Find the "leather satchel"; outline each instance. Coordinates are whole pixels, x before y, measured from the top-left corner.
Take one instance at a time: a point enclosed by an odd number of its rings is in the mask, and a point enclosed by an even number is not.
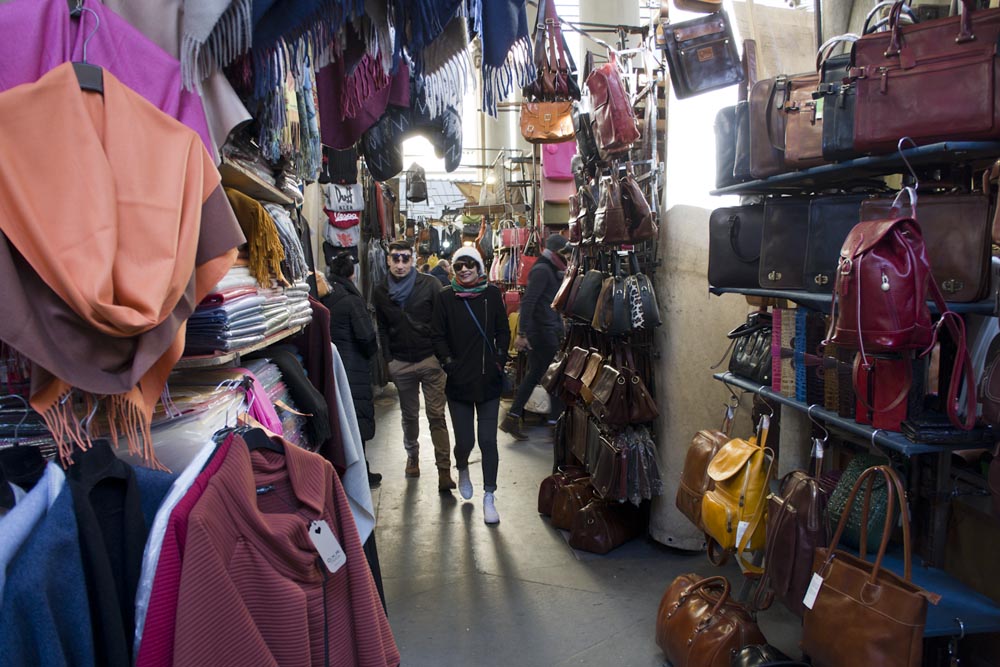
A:
[[[792,659],[776,648],[768,644],[762,645],[749,645],[733,653],[730,667],[811,667],[806,663]]]
[[[717,208],[711,214],[709,220],[709,244],[708,277],[709,284],[715,287],[748,288],[760,287],[759,279],[760,253],[763,228],[763,206],[758,205]]]
[[[823,116],[817,110],[817,101],[812,97],[819,85],[819,73],[795,76],[789,80],[788,98],[783,107],[785,115],[785,165],[791,168],[803,169],[823,164],[822,145],[822,136]]]
[[[603,436],[599,436],[598,441],[598,449],[591,464],[591,481],[597,492],[603,499],[624,502],[628,497],[627,488],[628,462],[626,448],[621,448]]]
[[[839,543],[857,550],[862,542],[862,533],[866,534],[864,548],[868,551],[876,551],[882,536],[882,528],[887,513],[890,509],[887,486],[882,478],[876,477],[870,490],[867,512],[863,513],[861,504],[849,506],[849,498],[854,485],[866,470],[885,463],[885,458],[865,453],[854,456],[843,471],[828,501],[827,514],[831,533],[846,512],[848,517]]]
[[[718,12],[697,18],[668,25],[665,30],[666,56],[669,64],[671,84],[679,100],[735,84],[743,80],[744,76],[728,16],[721,8]]]
[[[552,513],[556,491],[560,488],[586,477],[587,473],[584,468],[575,466],[560,466],[555,473],[543,479],[539,487],[538,504],[538,513],[549,517]]]
[[[562,387],[563,396],[568,399],[565,403],[573,403],[579,394],[582,383],[581,379],[587,359],[590,353],[589,350],[581,347],[575,346],[569,351],[562,374],[563,378]]]
[[[727,337],[734,342],[732,354],[727,369],[735,375],[746,378],[764,386],[770,386],[772,373],[772,316],[764,310],[749,314],[746,322],[728,333]]]
[[[571,297],[573,306],[569,309],[569,314],[573,317],[584,321],[588,323],[592,322],[605,275],[603,271],[603,259],[598,257],[598,268],[586,270],[582,277],[575,282],[579,284],[575,297]]]
[[[560,313],[565,313],[573,283],[578,277],[578,259],[577,250],[574,250],[574,254],[567,266],[561,283],[551,304],[552,309]]]
[[[766,640],[750,612],[743,606],[730,598],[730,584],[724,576],[702,578],[692,573],[676,577],[666,591],[659,605],[656,623],[656,641],[672,667],[729,667],[732,654],[748,644],[765,644]]]
[[[569,530],[573,524],[575,514],[595,497],[595,490],[591,483],[591,477],[581,477],[568,484],[562,486],[557,489],[554,495],[551,517],[553,527],[563,530]]]
[[[830,38],[820,47],[817,58],[818,62],[817,68],[820,79],[816,95],[817,108],[822,111],[822,154],[824,159],[830,162],[852,159],[859,155],[854,149],[854,115],[856,100],[856,86],[848,77],[848,72],[851,62],[851,51],[837,55],[830,55],[837,45],[843,43],[853,44],[859,37],[853,34],[846,34]]]
[[[562,378],[563,372],[568,356],[561,351],[549,365],[542,377],[539,383],[548,393],[554,395],[558,393],[559,384]]]
[[[737,105],[724,107],[717,112],[713,126],[716,146],[716,170],[715,185],[717,189],[733,185],[739,182],[734,173],[736,158],[737,124]]]
[[[630,167],[625,176],[620,179],[620,190],[622,206],[627,227],[628,240],[632,243],[637,243],[657,238],[658,228],[649,204]]]
[[[821,579],[817,594],[806,607],[803,624],[802,647],[815,667],[841,667],[845,665],[878,665],[882,667],[921,667],[922,649],[928,602],[937,603],[940,597],[912,583],[910,519],[903,485],[897,473],[886,465],[867,469],[855,483],[848,501],[849,507],[859,500],[858,493],[866,484],[866,500],[876,478],[884,478],[890,506],[898,505],[902,516],[904,572],[902,577],[881,568],[892,528],[892,512],[887,513],[882,537],[874,564],[868,561],[862,548],[860,557],[834,547],[816,549],[814,559],[814,571]],[[844,514],[830,543],[836,545],[845,527],[847,514]],[[862,511],[867,519],[867,501]]]
[[[638,509],[626,503],[609,502],[596,498],[575,514],[570,533],[569,543],[572,548],[598,554],[605,554],[640,535],[644,529],[644,524]]]
[[[839,250],[850,231],[859,220],[862,203],[867,197],[863,195],[848,194],[817,197],[810,201],[804,271],[805,288],[810,292],[827,293],[832,292],[836,277],[836,272]]]
[[[784,142],[786,114],[782,110],[788,98],[789,88],[789,77],[785,75],[756,82],[749,94],[750,156],[750,172],[752,177],[757,179],[764,178],[786,171],[784,156]]]
[[[627,151],[640,136],[638,125],[630,100],[620,76],[613,53],[610,62],[592,70],[585,81],[591,95],[594,108],[592,115],[593,128],[599,150],[604,157]]]
[[[734,179],[738,182],[743,182],[751,179],[750,138],[750,110],[749,93],[754,87],[757,81],[756,64],[756,44],[754,40],[746,39],[743,43],[742,65],[744,70],[745,80],[739,84],[739,96],[735,111],[736,135],[736,145],[733,172]]]
[[[760,256],[759,283],[762,288],[775,289],[801,289],[805,286],[804,273],[804,260],[807,245],[809,210],[809,200],[805,198],[781,198],[768,198],[764,205],[764,216]]]
[[[569,101],[543,102],[531,102],[525,101],[521,103],[520,120],[521,135],[530,143],[541,144],[560,143],[573,140],[574,132],[571,112],[573,103]]]
[[[991,221],[989,196],[982,194],[947,194],[943,195],[923,195],[919,197],[917,219],[924,242],[933,278],[948,302],[973,302],[985,299],[989,290]],[[909,207],[894,207],[892,198],[879,198],[864,202],[860,210],[860,221],[877,220],[909,212]]]
[[[677,508],[702,532],[706,532],[701,514],[702,498],[707,491],[715,486],[707,472],[708,465],[720,448],[731,439],[731,432],[736,406],[728,405],[720,430],[704,429],[696,434],[688,448],[685,459],[675,501]]]
[[[595,216],[594,229],[594,238],[596,242],[606,244],[616,244],[629,243],[630,239],[622,199],[621,188],[619,180],[613,176],[607,175],[601,178],[600,194]]]
[[[604,356],[595,350],[591,350],[580,379],[581,385],[579,395],[587,406],[592,402],[594,397],[591,389],[595,382],[599,371],[603,365],[604,361]]]
[[[976,10],[973,0],[962,0],[963,8],[961,15],[906,25],[901,21],[902,3],[897,3],[890,13],[888,31],[864,35],[854,44],[854,65],[849,72],[857,85],[857,102],[855,116],[855,148],[862,152],[895,151],[900,137],[908,136],[919,145],[956,139],[968,141],[1000,137],[1000,71],[996,63],[996,46],[1000,33],[1000,9]]]

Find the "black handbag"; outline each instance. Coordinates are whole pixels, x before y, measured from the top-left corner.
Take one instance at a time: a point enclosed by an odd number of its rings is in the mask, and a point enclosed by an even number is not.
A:
[[[591,323],[593,318],[605,276],[603,256],[598,256],[597,268],[588,269],[579,280],[580,286],[571,305],[570,316]]]
[[[859,221],[861,203],[866,199],[866,195],[849,194],[818,197],[810,202],[804,274],[805,288],[811,292],[829,293],[833,291],[840,250],[849,232]]]
[[[750,313],[746,322],[727,334],[728,338],[733,341],[733,350],[729,363],[728,370],[734,374],[766,386],[771,385],[771,343],[772,323],[771,314],[764,311]]]
[[[722,288],[759,288],[758,274],[763,223],[763,205],[718,208],[711,213],[709,221],[709,246],[708,279],[710,285]]]
[[[764,205],[763,227],[760,254],[759,283],[762,288],[779,289],[802,289],[804,285],[804,261],[808,230],[809,200],[805,198],[783,198],[769,198]]]
[[[742,61],[746,80],[740,84],[740,93],[739,100],[735,108],[735,120],[736,132],[734,166],[734,177],[737,182],[743,182],[752,179],[750,167],[750,135],[749,92],[756,82],[756,44],[754,40],[746,39],[743,44]]]
[[[807,663],[792,659],[774,647],[768,644],[762,645],[748,645],[733,653],[730,662],[731,667],[809,667]]]
[[[724,10],[686,21],[667,25],[665,29],[666,55],[669,65],[671,82],[676,96],[682,99],[738,83],[744,78],[729,19]]]
[[[850,52],[834,56],[829,55],[836,45],[842,43],[852,43],[858,39],[857,35],[847,34],[831,38],[819,50],[817,67],[820,77],[820,83],[814,96],[821,107],[823,120],[822,141],[822,151],[824,159],[828,161],[838,161],[852,159],[860,155],[853,149],[854,123],[854,112],[856,100],[856,86],[852,80],[848,81],[848,69],[851,63],[851,56]]]
[[[626,293],[629,299],[633,329],[650,329],[661,325],[662,321],[659,311],[658,303],[652,281],[640,269],[638,259],[634,253],[630,253],[629,260],[631,274],[627,280],[627,288]],[[638,307],[635,302],[637,297]]]
[[[413,163],[410,167],[407,173],[407,200],[411,202],[421,202],[427,200],[427,188],[425,171],[419,164]]]
[[[716,188],[722,188],[739,182],[734,175],[736,156],[736,105],[721,108],[716,116],[714,123],[714,130],[716,145]]]

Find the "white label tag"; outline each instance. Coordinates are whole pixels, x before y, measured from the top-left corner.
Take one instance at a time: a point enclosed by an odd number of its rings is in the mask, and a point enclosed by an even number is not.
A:
[[[814,573],[803,599],[803,604],[807,609],[812,609],[824,580],[818,573]]]
[[[736,543],[737,547],[742,543],[744,535],[746,531],[749,527],[749,522],[745,521],[739,521],[738,523],[736,535]]]
[[[815,102],[815,117],[816,121],[822,120],[824,115],[824,105],[825,97],[819,97]]]
[[[325,520],[311,521],[308,528],[309,536],[317,552],[330,573],[335,573],[346,563],[347,557],[329,525]]]

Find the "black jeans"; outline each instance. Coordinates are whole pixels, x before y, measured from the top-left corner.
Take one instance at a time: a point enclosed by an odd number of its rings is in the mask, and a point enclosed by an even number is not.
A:
[[[531,349],[527,351],[527,371],[518,389],[508,414],[522,416],[524,407],[533,391],[552,362],[559,349],[559,340],[555,335],[543,334],[535,340],[529,339]],[[551,400],[551,407],[549,415],[549,421],[556,421],[564,408],[562,401],[556,396],[550,394]]]
[[[482,465],[485,491],[492,492],[497,489],[497,478],[499,461],[497,443],[498,416],[500,397],[484,402],[465,402],[448,398],[448,404],[455,436],[455,452],[456,467],[460,470],[468,467],[469,459],[477,438],[482,456]]]

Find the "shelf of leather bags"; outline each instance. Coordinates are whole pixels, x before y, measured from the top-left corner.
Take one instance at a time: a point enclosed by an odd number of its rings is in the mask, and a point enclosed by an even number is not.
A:
[[[709,292],[716,295],[727,294],[737,294],[789,300],[805,307],[824,312],[829,312],[831,308],[832,293],[809,292],[804,290],[778,290],[762,288],[724,288],[710,287]],[[993,315],[995,304],[993,298],[983,301],[964,303],[957,303],[949,302],[948,306],[951,311],[961,314]],[[937,306],[930,300],[928,304],[932,314],[938,314]]]
[[[902,433],[880,429],[872,429],[870,426],[858,423],[852,419],[843,417],[818,405],[810,409],[810,405],[774,391],[770,388],[729,372],[713,374],[714,378],[730,386],[740,388],[757,394],[769,401],[790,407],[804,413],[808,412],[811,417],[821,420],[832,426],[899,453],[907,457],[928,454],[935,454],[966,449],[978,449],[983,447],[982,442],[953,444],[932,444],[909,441]]]
[[[275,333],[261,341],[255,344],[240,349],[227,352],[219,352],[209,355],[195,355],[181,357],[175,364],[174,369],[217,367],[232,362],[238,362],[241,355],[248,354],[268,347],[280,341],[291,337],[302,331],[307,325],[298,325]]]
[[[995,161],[1000,152],[1000,142],[967,142],[944,142],[911,148],[889,154],[863,157],[842,162],[827,164],[727,186],[710,191],[712,195],[727,195],[758,194],[785,191],[798,191],[815,187],[822,187],[900,172],[907,169],[903,156],[915,167],[921,167],[961,163],[984,167]]]
[[[236,163],[224,160],[219,166],[223,185],[234,189],[255,199],[276,203],[287,206],[294,205],[293,200],[282,192],[276,187],[264,181],[260,177]]]

